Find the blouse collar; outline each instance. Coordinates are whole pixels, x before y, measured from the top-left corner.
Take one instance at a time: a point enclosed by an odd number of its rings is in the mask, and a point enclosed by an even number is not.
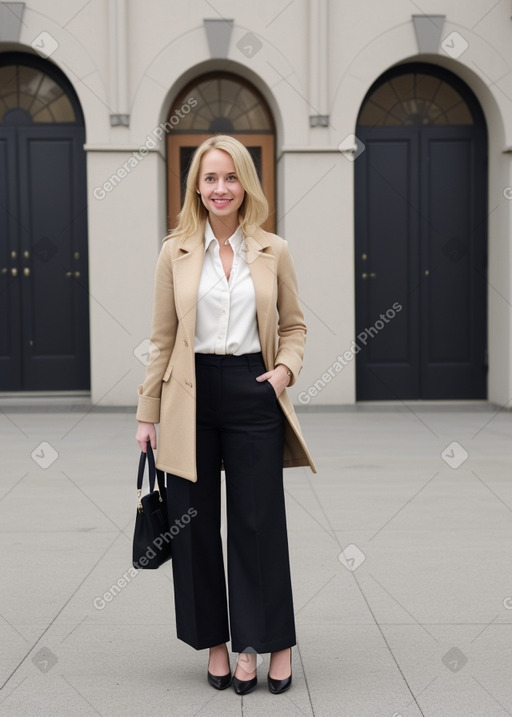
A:
[[[235,252],[240,247],[243,241],[243,235],[240,225],[238,227],[232,236],[227,239],[225,243],[229,243]],[[215,236],[212,228],[208,219],[207,219],[205,227],[204,238],[204,248],[205,254],[208,249],[212,241],[218,241]]]

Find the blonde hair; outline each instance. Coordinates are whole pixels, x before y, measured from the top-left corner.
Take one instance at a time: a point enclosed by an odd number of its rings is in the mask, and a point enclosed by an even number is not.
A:
[[[222,150],[229,154],[232,159],[238,179],[245,192],[244,198],[238,212],[239,222],[244,236],[249,225],[260,226],[266,219],[268,215],[268,203],[263,192],[251,155],[245,146],[233,137],[226,135],[216,135],[206,140],[198,146],[193,156],[187,178],[185,198],[183,206],[177,217],[178,221],[177,225],[164,240],[171,238],[183,237],[196,232],[209,214],[202,202],[201,196],[197,192],[201,162],[204,155],[214,149]]]

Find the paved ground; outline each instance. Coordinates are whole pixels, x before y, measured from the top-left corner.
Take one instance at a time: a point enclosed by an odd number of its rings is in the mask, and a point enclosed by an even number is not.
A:
[[[233,691],[215,692],[206,682],[206,652],[196,652],[175,637],[170,563],[158,571],[131,574],[131,538],[135,508],[135,468],[138,456],[133,413],[76,410],[19,411],[4,404],[0,418],[3,451],[0,468],[0,533],[3,570],[0,597],[0,715],[12,717],[146,716],[311,715],[318,717],[490,717],[512,714],[512,508],[511,453],[512,415],[491,406],[367,407],[362,410],[300,414],[302,425],[320,472],[316,476],[304,468],[285,472],[298,642],[293,654],[294,688],[279,697],[268,694],[265,679],[269,656],[263,656],[258,689],[241,700]],[[123,575],[127,576],[122,589],[111,589]]]

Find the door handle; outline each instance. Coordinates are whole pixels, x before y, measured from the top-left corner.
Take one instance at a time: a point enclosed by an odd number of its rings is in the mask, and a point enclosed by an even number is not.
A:
[[[18,273],[18,269],[16,267],[13,267],[10,269],[12,277],[16,277]]]
[[[23,270],[23,275],[26,277],[30,276],[30,268],[28,267],[24,267]]]

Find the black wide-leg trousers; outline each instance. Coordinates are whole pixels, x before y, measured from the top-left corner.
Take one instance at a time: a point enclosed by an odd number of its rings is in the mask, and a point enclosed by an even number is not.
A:
[[[234,652],[274,652],[295,645],[296,641],[287,534],[283,479],[284,416],[271,383],[255,381],[256,377],[267,370],[259,353],[240,356],[226,355],[196,354],[197,450],[197,483],[171,474],[167,475],[169,514],[171,525],[182,526],[172,539],[172,558],[177,637],[198,650],[230,641]],[[223,461],[226,483],[228,591],[226,587],[221,534],[221,465]]]

